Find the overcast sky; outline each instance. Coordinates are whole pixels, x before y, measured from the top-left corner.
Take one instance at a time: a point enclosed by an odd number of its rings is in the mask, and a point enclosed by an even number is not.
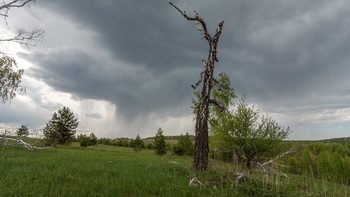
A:
[[[191,87],[198,79],[202,68],[201,59],[207,57],[208,47],[206,40],[202,39],[194,23],[186,20],[166,1],[156,0],[101,0],[97,1],[77,0],[39,0],[24,8],[10,10],[6,25],[5,20],[0,21],[2,36],[7,32],[14,32],[19,28],[32,29],[36,27],[46,31],[44,40],[28,50],[15,45],[6,45],[7,53],[17,57],[20,68],[26,69],[22,84],[28,91],[19,95],[9,103],[0,105],[0,122],[3,126],[16,127],[22,124],[29,126],[32,130],[42,128],[56,110],[64,106],[71,108],[80,121],[78,131],[88,133],[93,132],[99,137],[134,137],[139,133],[141,137],[154,136],[158,127],[162,127],[166,135],[175,135],[188,132],[194,135],[194,124],[191,103],[194,91]],[[225,21],[222,34],[218,46],[218,60],[214,73],[226,72],[230,77],[232,86],[238,96],[245,96],[249,104],[257,106],[263,114],[268,114],[282,125],[291,127],[292,133],[289,139],[319,139],[350,136],[350,0],[295,0],[291,1],[269,0],[181,0],[174,0],[175,4],[190,15],[196,10],[206,22],[210,33],[214,34],[217,26],[221,19]]]

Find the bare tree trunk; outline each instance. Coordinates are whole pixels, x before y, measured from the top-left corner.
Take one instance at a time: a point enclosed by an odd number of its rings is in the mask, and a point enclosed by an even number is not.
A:
[[[204,74],[204,80],[202,89],[201,94],[200,102],[198,106],[198,110],[196,118],[196,133],[195,142],[194,157],[193,168],[196,170],[208,170],[208,155],[209,151],[208,138],[208,128],[209,108],[209,104],[211,103],[216,105],[223,109],[223,106],[218,102],[214,100],[211,100],[211,92],[215,61],[218,62],[216,55],[217,51],[216,50],[218,41],[221,34],[222,29],[224,22],[223,20],[217,27],[216,33],[213,38],[207,31],[206,24],[196,11],[194,16],[192,17],[187,16],[185,12],[182,11],[171,2],[169,3],[182,14],[187,20],[194,21],[198,29],[204,38],[208,41],[209,47],[209,52],[207,62],[203,58],[202,63],[205,69],[200,75],[199,81],[191,87],[196,88],[201,82]]]

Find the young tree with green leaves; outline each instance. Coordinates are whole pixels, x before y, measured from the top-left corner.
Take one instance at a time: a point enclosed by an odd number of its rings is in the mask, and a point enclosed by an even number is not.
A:
[[[60,108],[56,114],[56,111],[53,115],[52,119],[48,121],[48,122],[43,130],[45,139],[46,139],[48,145],[59,144],[69,144],[73,141],[75,137],[76,129],[79,123],[73,112],[67,107],[63,107],[61,110]]]
[[[163,134],[163,130],[160,128],[158,128],[156,135],[154,139],[154,147],[156,151],[156,154],[161,155],[163,155],[167,153],[167,147],[165,138]]]
[[[318,156],[316,163],[317,169],[317,175],[321,178],[330,178],[331,172],[332,170],[331,161],[333,158],[332,153],[329,151],[322,151]]]
[[[230,137],[232,141],[234,150],[241,155],[242,155],[247,167],[250,168],[251,162],[254,158],[258,161],[263,161],[272,158],[280,153],[280,148],[281,142],[287,138],[290,132],[290,129],[281,127],[276,121],[266,115],[264,116],[260,116],[258,110],[255,110],[254,107],[249,107],[245,100],[242,98],[233,112],[230,118],[228,126],[229,127],[228,132],[226,135]]]
[[[16,96],[16,91],[19,86],[21,82],[21,78],[23,74],[24,70],[20,69],[16,70],[17,64],[14,58],[12,58],[0,53],[0,102],[4,103],[12,99]]]
[[[315,165],[314,164],[314,163],[311,151],[308,149],[306,148],[301,151],[300,156],[302,172],[305,174],[312,176],[314,176],[316,171],[317,170]]]
[[[233,88],[230,87],[231,83],[226,73],[220,73],[216,83],[221,84],[221,85],[214,86],[212,93],[214,99],[221,103],[226,110],[222,111],[222,109],[214,105],[210,106],[210,115],[209,122],[212,139],[211,145],[221,151],[232,152],[232,154],[239,154],[244,161],[245,164],[250,168],[251,160],[256,159],[262,161],[267,158],[270,158],[280,153],[278,148],[281,142],[288,137],[290,130],[289,128],[283,128],[275,121],[266,115],[264,116],[260,116],[259,111],[248,105],[244,98],[240,99],[238,103],[234,103],[235,96]],[[195,105],[198,99],[192,101]]]
[[[21,127],[17,129],[16,133],[18,137],[27,136],[29,135],[29,130],[27,126],[23,125],[21,125]]]

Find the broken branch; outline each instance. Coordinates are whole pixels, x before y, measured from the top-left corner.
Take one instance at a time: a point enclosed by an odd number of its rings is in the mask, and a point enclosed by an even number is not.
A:
[[[285,156],[286,155],[291,153],[294,152],[295,147],[292,148],[288,151],[278,155],[278,156],[268,161],[263,163],[262,165],[261,163],[261,166],[265,166],[271,163],[275,163],[275,161]]]
[[[34,29],[33,31],[29,32],[26,31],[22,29],[19,29],[16,36],[11,38],[0,39],[0,42],[15,42],[24,45],[28,47],[31,46],[35,46],[35,44],[36,42],[41,40],[42,39],[45,32],[43,30],[39,29]]]
[[[226,108],[220,103],[217,101],[212,99],[208,101],[210,102],[208,103],[214,104],[218,107],[220,108],[220,112],[226,111],[225,110]]]
[[[204,21],[196,11],[194,11],[195,13],[193,17],[189,17],[186,13],[181,10],[175,5],[171,2],[168,3],[174,7],[174,8],[180,12],[182,16],[188,20],[193,21],[195,22],[198,29],[204,38],[210,42],[212,42],[212,39],[207,30],[206,23]]]
[[[22,7],[26,5],[28,3],[32,1],[35,1],[33,0],[14,0],[8,3],[3,2],[3,4],[4,5],[0,6],[0,10],[5,9],[9,9],[13,7]],[[16,4],[17,3],[19,4]]]
[[[12,141],[18,144],[12,144],[6,143],[0,144],[1,145],[11,146],[14,145],[20,145],[24,147],[29,150],[33,151],[37,149],[41,150],[43,149],[52,148],[50,147],[39,147],[33,146],[30,144],[25,142],[21,139],[10,138],[6,137],[0,137],[0,140],[8,141]]]
[[[202,82],[203,76],[205,74],[206,70],[204,72],[203,70],[200,74],[200,78],[196,84],[195,85],[191,85],[193,89],[196,89],[201,82]]]

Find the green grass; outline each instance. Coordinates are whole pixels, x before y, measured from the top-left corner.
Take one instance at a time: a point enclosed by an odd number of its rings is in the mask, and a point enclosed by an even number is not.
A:
[[[211,161],[211,171],[199,174],[191,170],[192,158],[184,156],[174,156],[170,154],[163,156],[155,155],[153,150],[143,150],[136,154],[132,148],[100,145],[93,147],[81,148],[76,142],[70,146],[59,146],[53,149],[38,150],[34,152],[21,148],[12,147],[8,148],[0,147],[0,196],[132,196],[200,196],[246,196],[350,196],[350,188],[341,184],[300,176],[291,176],[287,178],[272,173],[267,181],[261,171],[244,172],[248,175],[238,185],[235,181],[235,173],[243,171],[227,163],[216,161]],[[201,186],[189,186],[189,180],[195,176],[204,184]]]

